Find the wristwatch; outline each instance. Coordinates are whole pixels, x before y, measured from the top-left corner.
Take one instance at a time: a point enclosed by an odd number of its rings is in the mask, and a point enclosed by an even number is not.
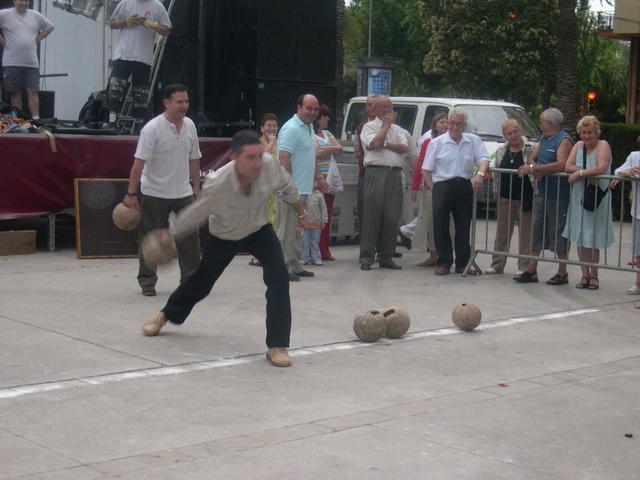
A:
[[[137,192],[126,192],[125,196],[130,197],[135,197],[137,194]]]

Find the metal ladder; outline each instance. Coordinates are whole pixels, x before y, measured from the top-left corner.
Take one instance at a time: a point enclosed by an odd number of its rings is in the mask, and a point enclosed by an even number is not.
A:
[[[131,135],[137,134],[144,123],[144,119],[139,119],[132,115],[133,105],[133,87],[130,83],[129,85],[121,111],[116,123],[116,126],[119,131]],[[149,107],[161,65],[165,50],[168,36],[161,36],[160,40],[157,44],[154,53],[150,76],[149,92],[145,104],[145,108]],[[167,9],[168,14],[170,17],[176,0],[170,0]]]

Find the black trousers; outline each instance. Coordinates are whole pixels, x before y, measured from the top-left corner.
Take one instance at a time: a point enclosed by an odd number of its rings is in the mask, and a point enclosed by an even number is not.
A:
[[[288,272],[286,268],[280,244],[271,225],[267,224],[256,232],[238,241],[223,240],[212,235],[208,236],[200,264],[197,270],[173,292],[163,310],[168,320],[176,324],[183,324],[195,304],[206,297],[224,270],[240,250],[247,250],[261,262],[264,282],[267,286],[266,295],[266,343],[268,347],[288,347],[290,341],[291,319]]]
[[[456,177],[449,180],[433,183],[433,206],[434,240],[438,258],[437,265],[449,268],[454,263],[449,226],[450,216],[453,216],[455,228],[455,261],[456,269],[465,268],[470,258],[470,231],[473,203],[473,191],[470,180],[460,177]]]

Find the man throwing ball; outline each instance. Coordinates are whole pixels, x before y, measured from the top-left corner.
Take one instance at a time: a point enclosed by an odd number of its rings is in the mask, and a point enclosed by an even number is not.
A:
[[[267,359],[275,366],[286,367],[291,364],[287,350],[290,338],[291,316],[288,273],[279,242],[269,221],[267,207],[269,193],[281,192],[281,198],[295,209],[300,227],[308,227],[309,223],[303,206],[299,199],[298,190],[289,173],[270,155],[263,152],[258,135],[249,129],[237,133],[232,140],[231,162],[218,170],[206,180],[199,199],[181,212],[167,230],[157,232],[161,239],[169,235],[178,240],[209,220],[209,234],[199,267],[170,297],[165,307],[143,323],[143,333],[148,336],[156,336],[168,321],[178,325],[183,323],[197,302],[206,297],[226,267],[240,250],[248,250],[263,265],[263,278],[267,287],[266,296],[267,302],[266,329]]]

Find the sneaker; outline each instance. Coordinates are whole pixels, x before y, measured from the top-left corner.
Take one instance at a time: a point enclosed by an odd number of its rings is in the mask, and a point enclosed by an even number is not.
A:
[[[640,285],[635,284],[625,291],[629,295],[639,295],[640,293]]]
[[[490,274],[488,275],[495,274],[501,274],[502,272],[497,271],[495,268],[491,267],[484,271],[485,274]],[[521,272],[517,273],[520,275],[523,273]]]
[[[266,356],[267,360],[273,365],[277,367],[289,367],[291,364],[291,362],[287,349],[283,347],[273,347],[268,349]]]
[[[152,285],[141,286],[142,294],[144,296],[156,296],[156,290],[154,286]]]
[[[151,318],[145,321],[142,327],[142,331],[145,336],[157,336],[167,321],[166,317],[162,309],[154,314]]]
[[[323,266],[323,262],[320,260],[312,262],[312,265],[317,266]]]
[[[526,271],[519,275],[513,277],[513,280],[518,283],[538,283],[538,279],[537,272],[532,273],[528,271]]]

